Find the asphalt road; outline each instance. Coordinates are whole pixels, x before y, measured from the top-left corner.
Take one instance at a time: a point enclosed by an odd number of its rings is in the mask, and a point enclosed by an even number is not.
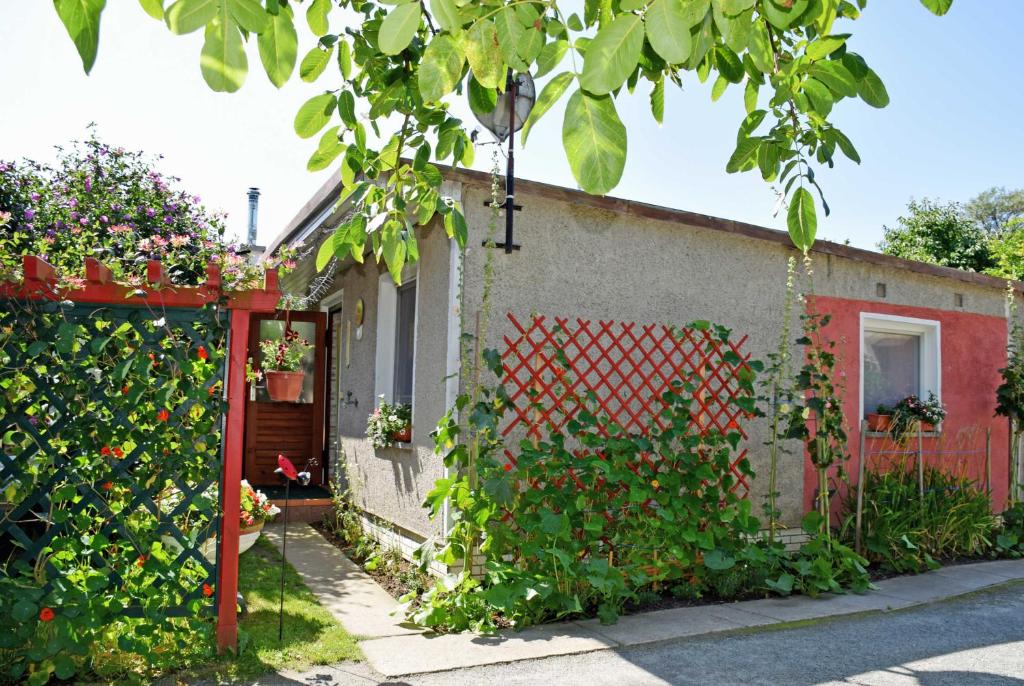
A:
[[[848,684],[871,686],[1024,686],[1024,584],[1014,584],[953,600],[903,611],[833,620],[784,629],[767,630],[716,638],[675,641],[657,645],[469,669],[387,681],[376,679],[365,664],[321,668],[299,675],[283,675],[263,680],[259,684],[302,684],[359,686],[382,684],[417,686],[552,685],[610,686],[763,684],[793,686]]]

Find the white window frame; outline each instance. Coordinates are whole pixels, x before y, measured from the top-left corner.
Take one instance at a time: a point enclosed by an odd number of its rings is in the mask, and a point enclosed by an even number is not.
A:
[[[397,324],[397,297],[398,289],[389,272],[385,272],[379,276],[378,288],[374,385],[375,390],[373,402],[375,407],[383,394],[385,402],[392,403],[394,398],[394,370],[395,340]],[[418,322],[420,314],[421,290],[417,282],[414,321],[412,392],[414,400],[416,393],[416,368],[418,345]],[[402,281],[403,285],[419,279],[418,265],[406,265],[402,273]],[[417,403],[413,402],[413,414]]]
[[[941,354],[941,322],[932,320],[878,313],[860,312],[859,381],[859,393],[860,419],[865,417],[864,395],[865,375],[864,361],[865,353],[865,331],[915,335],[920,337],[921,345],[918,396],[926,398],[931,391],[941,402],[941,379],[942,375]]]

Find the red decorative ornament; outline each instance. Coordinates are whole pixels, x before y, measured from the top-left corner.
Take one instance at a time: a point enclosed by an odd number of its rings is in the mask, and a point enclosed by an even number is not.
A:
[[[279,454],[278,459],[278,465],[284,476],[290,480],[296,480],[298,475],[295,467],[291,461],[287,457],[282,454]]]

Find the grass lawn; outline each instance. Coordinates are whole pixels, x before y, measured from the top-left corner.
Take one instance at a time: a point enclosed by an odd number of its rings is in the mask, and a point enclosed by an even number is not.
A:
[[[328,612],[318,604],[315,597],[305,586],[291,565],[286,565],[284,613],[284,639],[278,642],[278,620],[281,556],[272,543],[262,536],[254,546],[240,557],[239,587],[248,605],[248,615],[240,620],[239,654],[236,658],[222,661],[193,671],[189,676],[212,677],[233,680],[258,677],[266,672],[286,667],[299,670],[320,664],[328,664],[362,659],[356,642]]]

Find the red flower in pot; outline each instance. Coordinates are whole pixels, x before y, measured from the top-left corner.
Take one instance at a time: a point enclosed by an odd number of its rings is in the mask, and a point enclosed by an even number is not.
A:
[[[306,353],[312,349],[312,345],[306,340],[300,337],[296,331],[288,329],[281,340],[266,339],[260,342],[262,374],[266,381],[267,392],[271,399],[280,402],[297,402],[301,394],[305,375],[301,369]]]

